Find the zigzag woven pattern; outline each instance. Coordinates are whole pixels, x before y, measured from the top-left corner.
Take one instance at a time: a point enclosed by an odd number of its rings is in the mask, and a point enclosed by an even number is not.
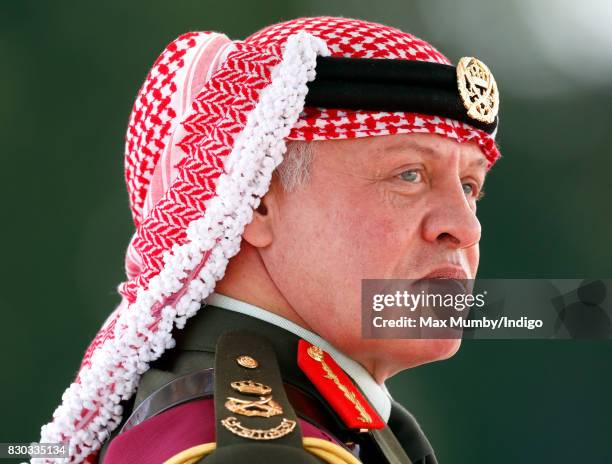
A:
[[[241,131],[246,121],[246,117],[256,103],[259,91],[270,83],[270,69],[279,62],[280,48],[270,48],[270,54],[242,43],[238,43],[236,50],[229,55],[225,64],[216,72],[196,98],[192,106],[193,112],[182,122],[187,134],[178,144],[187,155],[179,165],[179,176],[139,227],[133,246],[143,259],[144,269],[137,277],[123,284],[119,289],[129,300],[134,302],[138,288],[145,288],[150,278],[159,273],[163,263],[163,253],[185,242],[187,225],[192,221],[202,216],[206,210],[205,202],[215,195],[215,180],[224,170],[224,159],[232,150],[235,135]],[[88,366],[92,354],[97,347],[114,337],[116,320],[121,314],[116,314],[96,336],[84,356],[81,367]]]
[[[184,126],[189,134],[177,144],[188,154],[179,167],[180,175],[139,228],[138,238],[133,243],[143,260],[144,268],[142,274],[122,286],[120,290],[130,300],[135,299],[137,288],[146,286],[151,277],[159,272],[163,264],[162,255],[174,245],[184,243],[187,224],[202,216],[205,210],[204,202],[213,196],[215,191],[215,180],[223,171],[223,160],[233,147],[234,137],[244,126],[248,112],[254,107],[259,90],[269,83],[270,67],[279,62],[277,57],[250,49],[244,44],[237,44],[238,49],[230,55],[225,66],[215,74],[193,104],[194,113],[186,119]]]

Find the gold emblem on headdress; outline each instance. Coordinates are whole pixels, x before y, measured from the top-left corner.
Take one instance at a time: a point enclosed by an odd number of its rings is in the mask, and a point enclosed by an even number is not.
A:
[[[488,124],[493,123],[498,113],[499,107],[499,95],[496,82],[488,67],[481,61],[473,57],[462,57],[457,66],[457,83],[460,96],[469,116],[474,119]]]

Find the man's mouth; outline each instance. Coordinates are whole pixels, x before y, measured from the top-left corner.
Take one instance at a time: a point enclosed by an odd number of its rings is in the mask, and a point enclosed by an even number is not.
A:
[[[446,266],[437,268],[426,274],[425,276],[421,277],[421,280],[432,279],[446,279],[463,280],[467,280],[468,276],[464,269],[460,267],[456,266]]]
[[[472,290],[473,285],[468,279],[468,275],[462,267],[458,266],[447,265],[434,269],[419,279],[416,283],[418,285],[422,284],[426,285],[429,293],[457,293],[470,294]],[[426,281],[438,280],[438,283],[428,282]]]

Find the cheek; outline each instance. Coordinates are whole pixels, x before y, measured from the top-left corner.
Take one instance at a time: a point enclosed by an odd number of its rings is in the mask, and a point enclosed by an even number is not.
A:
[[[394,220],[392,216],[383,212],[374,210],[360,212],[355,219],[355,227],[360,229],[363,233],[364,238],[372,242],[380,245],[397,241],[400,229]]]
[[[353,234],[353,240],[356,248],[358,249],[365,266],[369,266],[371,271],[375,271],[386,264],[390,264],[390,261],[398,257],[398,250],[401,239],[401,231],[395,222],[388,216],[377,212],[356,217]]]
[[[403,262],[402,266],[412,261],[411,256],[415,255],[415,249],[419,247],[419,220],[416,218],[417,214],[403,214],[385,205],[379,204],[377,208],[367,211],[356,212],[353,222],[353,241],[359,242],[360,250],[366,260],[372,263],[378,263],[389,269]]]
[[[383,192],[371,189],[358,197],[354,196],[326,203],[332,210],[328,213],[333,216],[325,235],[329,246],[343,257],[343,272],[356,275],[360,278],[385,278],[406,267],[413,261],[412,257],[419,246],[419,230],[422,213],[419,208],[409,204],[399,204]]]
[[[359,278],[370,276],[384,275],[385,268],[392,264],[393,260],[398,258],[398,249],[405,232],[392,215],[387,213],[381,203],[371,204],[364,201],[352,205],[345,213],[338,217],[329,237],[330,241],[336,242],[336,250],[343,249],[343,255],[351,265],[343,272],[360,273]]]

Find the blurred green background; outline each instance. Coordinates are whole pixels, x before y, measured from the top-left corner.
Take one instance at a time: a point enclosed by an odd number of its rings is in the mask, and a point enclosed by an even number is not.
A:
[[[208,2],[202,1],[81,2],[3,1],[0,5],[0,132],[1,140],[2,256],[0,298],[1,321],[0,362],[2,368],[0,442],[38,440],[40,426],[48,420],[77,369],[84,349],[118,299],[115,288],[123,279],[123,257],[132,229],[123,176],[123,138],[133,99],[153,61],[168,42],[187,30],[218,30],[237,40],[270,23],[299,16],[327,14],[357,17],[387,23],[425,38],[455,61],[461,56],[478,56],[493,70],[502,93],[499,140],[503,158],[491,172],[479,210],[483,231],[480,277],[612,277],[611,215],[612,33],[612,4],[606,0],[589,2],[520,0],[492,2],[486,0],[373,2],[308,0]],[[415,414],[433,444],[441,463],[612,462],[610,415],[612,411],[612,344],[608,342],[546,341],[470,341],[452,359],[401,373],[387,382],[393,394]]]

